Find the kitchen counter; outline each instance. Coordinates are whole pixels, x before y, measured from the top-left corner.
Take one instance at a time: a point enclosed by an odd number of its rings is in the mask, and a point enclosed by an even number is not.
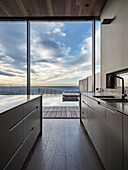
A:
[[[98,96],[105,96],[101,93],[82,93],[82,95],[85,95],[90,98],[99,102],[106,107],[107,107],[113,110],[116,110],[124,114],[128,115],[128,101],[127,103],[121,102],[120,103],[114,102],[108,102],[96,97],[94,97],[95,95]]]
[[[106,95],[105,95],[98,93],[82,93],[81,96],[81,103],[80,101],[81,107],[80,118],[81,122],[85,128],[96,150],[106,170],[114,170],[118,169],[120,170],[124,170],[128,169],[128,162],[127,164],[128,156],[128,142],[127,138],[128,134],[128,103],[117,103],[118,102],[112,103],[108,102],[103,100],[103,99],[95,97],[93,96],[104,96],[104,100]],[[109,99],[110,95],[108,95],[107,99]],[[123,169],[124,165],[127,168]]]
[[[32,100],[38,98],[36,97],[40,97],[40,95],[0,95],[0,114],[1,114],[16,107],[21,105]]]

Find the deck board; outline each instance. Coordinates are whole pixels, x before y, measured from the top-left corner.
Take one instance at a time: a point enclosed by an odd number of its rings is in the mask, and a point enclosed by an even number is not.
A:
[[[80,118],[80,114],[79,107],[77,106],[64,106],[60,107],[56,106],[52,107],[54,106],[44,106],[43,109],[43,118],[45,119],[49,118],[47,119],[52,118]]]

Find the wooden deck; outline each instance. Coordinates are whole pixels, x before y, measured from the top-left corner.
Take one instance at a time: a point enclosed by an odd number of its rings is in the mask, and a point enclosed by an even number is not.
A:
[[[80,111],[78,106],[59,106],[61,107],[55,106],[48,106],[46,107],[47,106],[43,107],[43,118],[46,119],[51,119],[49,118],[53,119],[52,118],[56,119],[59,118],[57,119],[64,118],[80,118]]]

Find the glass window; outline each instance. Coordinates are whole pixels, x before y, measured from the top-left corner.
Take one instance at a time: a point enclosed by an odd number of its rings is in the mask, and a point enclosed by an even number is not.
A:
[[[26,26],[26,22],[0,22],[0,94],[26,94],[26,87],[27,81],[26,77],[27,73],[27,61],[26,38],[27,38],[26,31],[27,30]]]
[[[49,94],[54,93],[60,93],[60,94],[64,91],[73,91],[78,90],[79,82],[80,79],[87,79],[87,76],[91,80],[92,72],[92,22],[31,22],[30,26],[31,28],[31,94],[40,93],[44,93]],[[89,91],[92,91],[92,87],[91,82],[93,81],[88,81],[89,82],[88,87]]]
[[[101,61],[99,60],[101,60],[100,47],[100,21],[96,21],[95,24],[95,89],[96,87],[95,91],[97,92],[100,91],[101,85],[101,67],[100,69],[101,65]]]

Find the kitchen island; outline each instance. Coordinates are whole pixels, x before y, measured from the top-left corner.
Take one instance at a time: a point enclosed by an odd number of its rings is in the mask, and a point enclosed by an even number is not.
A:
[[[21,169],[30,151],[38,136],[38,135],[42,135],[42,96],[38,95],[0,95],[0,169]]]

